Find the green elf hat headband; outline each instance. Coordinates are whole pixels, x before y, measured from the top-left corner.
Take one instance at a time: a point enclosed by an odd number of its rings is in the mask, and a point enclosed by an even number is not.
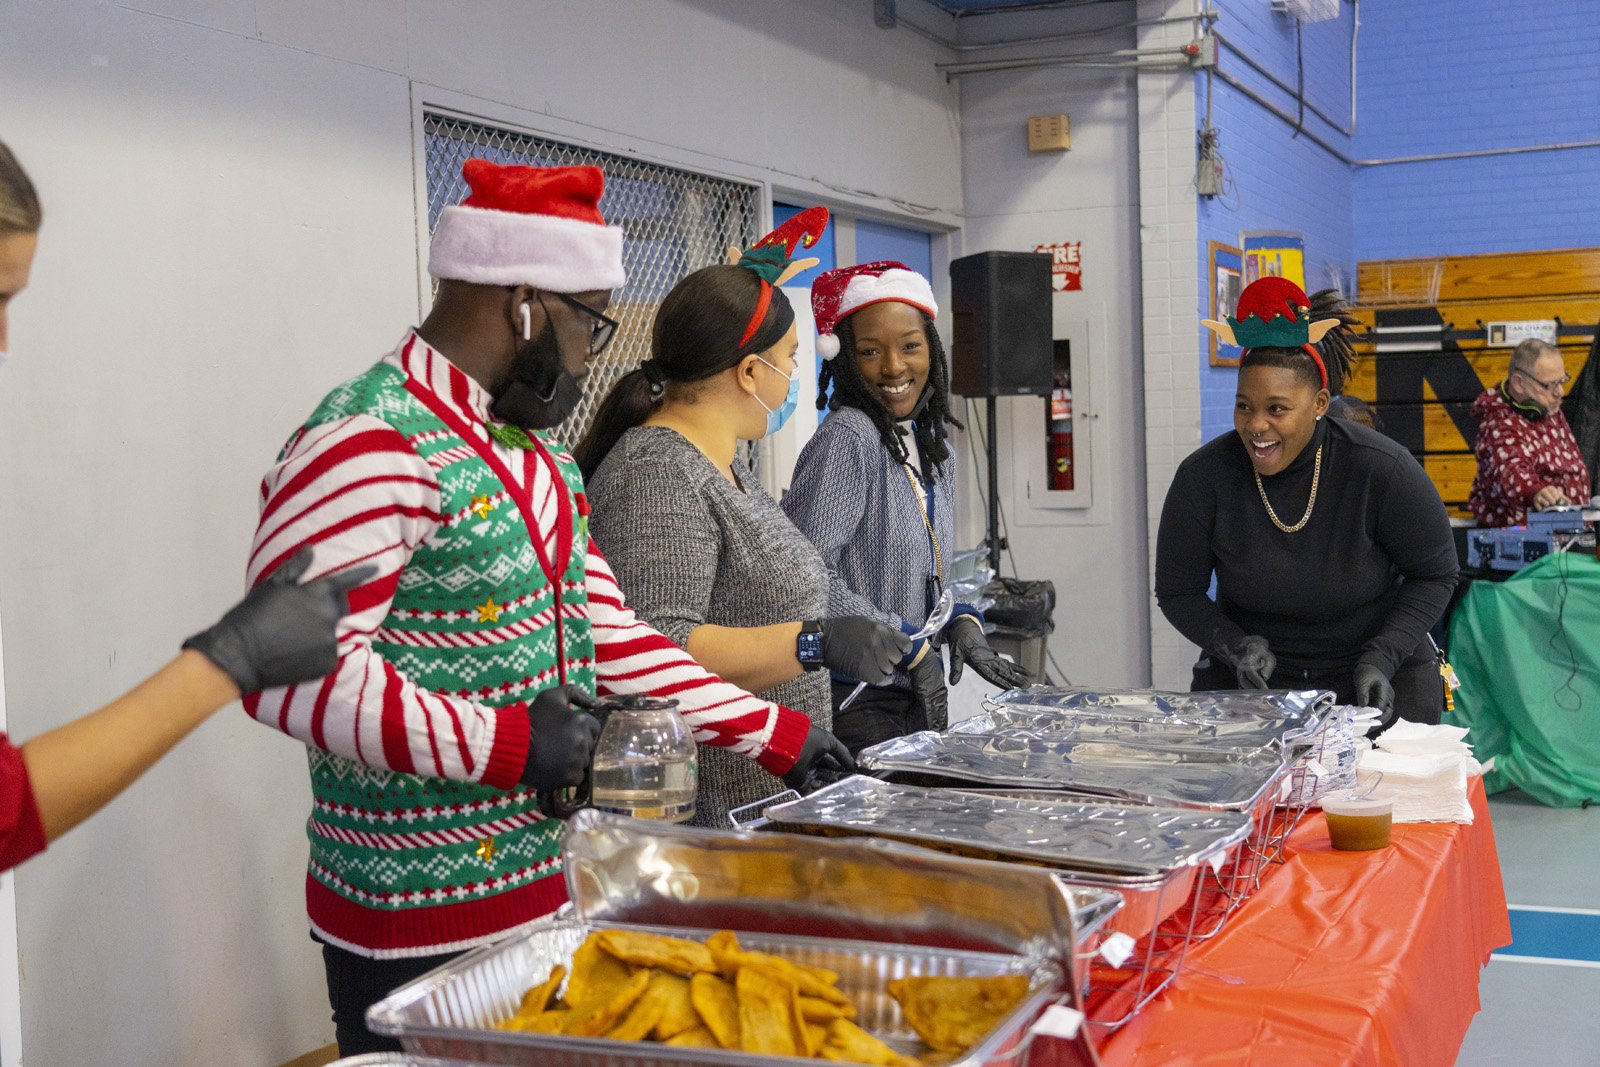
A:
[[[1300,287],[1286,278],[1267,275],[1248,285],[1240,295],[1235,314],[1223,322],[1206,319],[1201,323],[1227,343],[1250,349],[1262,347],[1302,348],[1311,357],[1318,369],[1324,390],[1328,387],[1329,380],[1323,359],[1314,346],[1331,330],[1342,322],[1336,317],[1312,321],[1310,314],[1310,301]]]
[[[829,221],[829,211],[825,207],[815,206],[801,212],[742,252],[736,247],[728,247],[727,263],[751,270],[760,278],[760,292],[755,309],[740,339],[739,348],[743,349],[753,338],[766,316],[771,301],[773,288],[821,262],[816,258],[792,259],[799,247],[811,248],[820,239]]]

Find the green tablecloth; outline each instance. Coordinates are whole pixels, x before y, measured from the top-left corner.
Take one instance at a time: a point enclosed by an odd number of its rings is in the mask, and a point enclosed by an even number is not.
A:
[[[1446,720],[1470,728],[1468,738],[1480,762],[1494,758],[1494,768],[1485,775],[1485,786],[1491,793],[1515,786],[1549,806],[1569,807],[1600,801],[1600,564],[1594,557],[1570,552],[1543,558],[1502,583],[1474,582],[1460,603],[1450,623],[1450,659],[1462,682]]]

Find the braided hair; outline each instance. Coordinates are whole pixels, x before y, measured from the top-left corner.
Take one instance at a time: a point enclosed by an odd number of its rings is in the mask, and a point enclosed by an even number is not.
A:
[[[1318,291],[1309,298],[1311,321],[1337,317],[1341,324],[1332,329],[1315,345],[1327,370],[1327,388],[1332,397],[1342,394],[1354,362],[1354,333],[1350,328],[1357,320],[1347,312],[1338,291],[1330,288]],[[1292,370],[1316,390],[1323,389],[1322,378],[1314,361],[1302,347],[1262,346],[1246,350],[1240,360],[1241,369],[1251,366],[1270,366]]]
[[[852,316],[846,316],[836,323],[834,331],[841,348],[833,359],[824,361],[818,379],[818,409],[834,410],[846,406],[863,411],[875,424],[886,449],[901,462],[908,462],[909,454],[892,414],[863,378],[857,361]],[[947,442],[946,424],[965,428],[951,413],[948,361],[938,333],[930,317],[918,308],[928,346],[928,400],[913,418],[913,436],[917,446],[924,482],[930,485],[936,480],[938,469],[951,455]],[[827,392],[831,384],[833,391],[830,398]]]

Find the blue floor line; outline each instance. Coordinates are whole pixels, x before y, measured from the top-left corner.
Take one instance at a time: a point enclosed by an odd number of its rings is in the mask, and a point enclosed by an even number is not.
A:
[[[1496,954],[1529,958],[1539,958],[1600,963],[1600,914],[1580,912],[1521,908],[1513,906],[1509,909],[1513,943]]]

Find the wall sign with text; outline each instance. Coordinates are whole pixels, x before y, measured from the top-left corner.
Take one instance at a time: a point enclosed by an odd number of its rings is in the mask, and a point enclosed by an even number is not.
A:
[[[1052,258],[1052,288],[1054,292],[1077,291],[1082,290],[1081,241],[1037,245],[1035,251],[1050,254]]]

